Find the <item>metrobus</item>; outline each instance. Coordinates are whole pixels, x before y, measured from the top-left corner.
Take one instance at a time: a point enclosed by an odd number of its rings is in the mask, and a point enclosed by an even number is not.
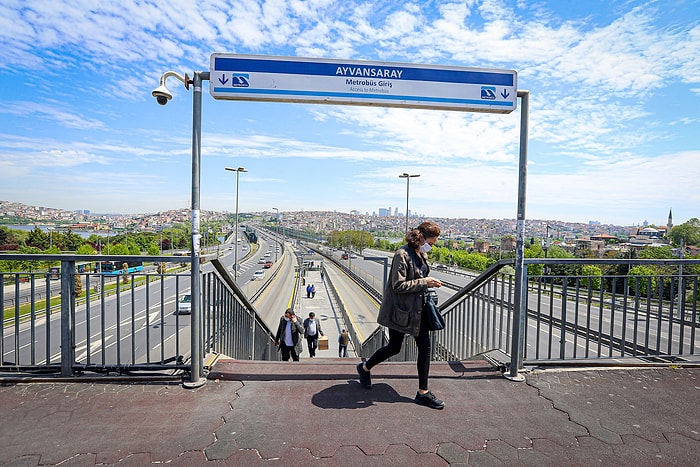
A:
[[[76,262],[76,272],[80,274],[88,273],[93,272],[97,272],[97,262],[89,262]],[[51,266],[48,270],[48,275],[51,280],[56,280],[60,279],[61,270],[61,266]]]
[[[106,275],[117,275],[129,273],[133,273],[143,271],[143,261],[104,261],[99,264],[101,264],[101,272]],[[125,270],[124,266],[125,262],[127,266]]]

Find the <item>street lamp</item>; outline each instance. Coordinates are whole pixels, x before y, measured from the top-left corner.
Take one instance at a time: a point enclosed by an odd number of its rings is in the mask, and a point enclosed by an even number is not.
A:
[[[280,237],[279,228],[279,209],[275,207],[271,208],[276,211],[276,222],[277,238],[278,236],[277,241],[279,241],[279,235]],[[275,264],[277,261],[277,252],[279,243],[278,242],[275,246]]]
[[[248,172],[244,167],[233,168],[229,167],[225,167],[225,170],[230,171],[236,172],[236,193],[235,212],[235,216],[234,255],[234,280],[237,280],[238,260],[238,249],[239,223],[238,225],[239,219],[238,215],[239,211],[238,206],[239,180],[239,176],[241,172]]]
[[[406,198],[406,214],[405,229],[405,233],[409,232],[408,231],[409,208],[409,179],[421,176],[418,174],[412,174],[404,173],[400,175],[399,174],[399,178],[406,178],[407,185]]]
[[[165,86],[167,78],[174,77],[183,83],[188,91],[192,84],[193,92],[192,119],[192,176],[191,217],[192,221],[191,238],[192,245],[191,252],[191,293],[193,297],[191,315],[191,366],[190,381],[184,385],[191,388],[199,387],[205,384],[207,379],[203,377],[203,364],[201,338],[202,320],[200,302],[201,293],[200,264],[200,242],[201,238],[200,229],[201,214],[200,205],[200,173],[201,151],[202,81],[210,80],[210,72],[195,71],[191,79],[187,74],[183,76],[173,71],[167,71],[161,76],[159,85],[152,93],[159,105],[166,105],[173,96]]]

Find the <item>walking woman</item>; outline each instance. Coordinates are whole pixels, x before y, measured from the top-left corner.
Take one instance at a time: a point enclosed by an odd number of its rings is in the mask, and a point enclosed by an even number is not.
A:
[[[419,383],[415,402],[435,409],[444,409],[444,402],[436,397],[428,388],[428,378],[430,362],[430,333],[427,323],[427,314],[422,313],[425,294],[428,288],[441,287],[441,281],[429,276],[429,267],[427,261],[427,254],[438,239],[440,232],[438,225],[433,222],[424,222],[406,234],[406,244],[398,249],[393,257],[389,279],[386,285],[378,317],[378,323],[389,327],[389,341],[387,345],[379,349],[365,362],[357,365],[360,383],[366,389],[371,389],[371,377],[370,370],[377,365],[400,352],[405,334],[413,335],[418,348],[417,367]]]

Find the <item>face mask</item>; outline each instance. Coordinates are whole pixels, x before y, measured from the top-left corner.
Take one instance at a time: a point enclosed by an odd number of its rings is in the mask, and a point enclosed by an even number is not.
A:
[[[292,319],[286,316],[284,316],[284,320],[286,321],[290,321]]]
[[[422,245],[420,247],[420,252],[425,253],[431,252],[432,246],[426,242]]]

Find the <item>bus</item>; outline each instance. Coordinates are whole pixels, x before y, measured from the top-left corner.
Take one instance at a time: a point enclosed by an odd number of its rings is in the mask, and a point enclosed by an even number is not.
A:
[[[91,262],[76,262],[76,273],[83,274],[93,272],[97,272],[97,263]],[[48,275],[51,280],[56,280],[60,279],[61,270],[61,266],[51,266],[48,270]]]
[[[101,264],[101,272],[106,275],[118,275],[143,271],[143,261],[102,261]],[[124,264],[126,263],[127,267],[128,268],[124,269]]]

